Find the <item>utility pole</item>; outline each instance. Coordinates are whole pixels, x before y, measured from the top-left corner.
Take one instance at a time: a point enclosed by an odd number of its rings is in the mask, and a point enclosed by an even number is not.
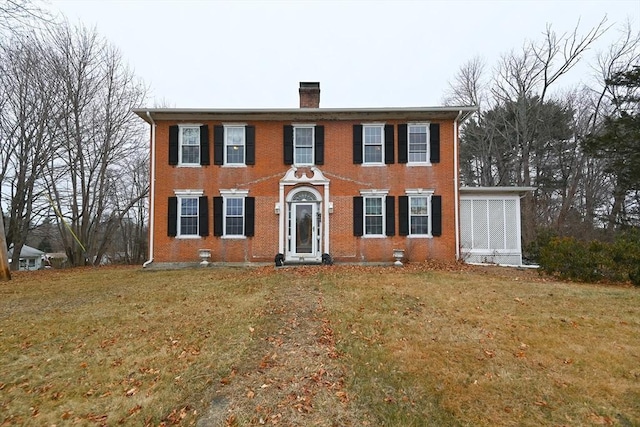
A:
[[[6,239],[4,225],[4,220],[2,211],[0,208],[0,282],[5,281],[11,280],[11,276],[9,267],[8,258]]]

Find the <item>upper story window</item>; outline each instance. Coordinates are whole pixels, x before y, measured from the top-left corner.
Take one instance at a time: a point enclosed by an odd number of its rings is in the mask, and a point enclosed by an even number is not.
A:
[[[294,126],[294,163],[297,165],[313,165],[314,161],[313,157],[314,151],[314,128],[311,126]]]
[[[224,126],[225,138],[224,136],[225,144],[225,164],[234,165],[245,165],[245,126]]]
[[[430,166],[440,162],[440,123],[408,123],[408,124],[398,124],[398,163],[405,163],[409,165]]]
[[[370,123],[366,124],[353,124],[353,164],[376,165],[392,164],[395,162],[394,139],[395,134],[394,125],[390,124],[376,123]]]
[[[285,165],[307,166],[324,164],[324,126],[312,124],[283,125],[283,159]]]
[[[186,165],[200,165],[200,126],[179,126],[179,164]]]
[[[424,164],[429,163],[429,146],[428,142],[429,136],[429,128],[427,124],[408,124],[408,163],[422,163]]]
[[[242,167],[248,165],[255,165],[256,137],[256,131],[255,126],[241,123],[229,123],[231,124],[214,125],[214,164],[223,166]]]
[[[383,150],[384,144],[384,125],[363,125],[363,164],[383,164],[384,162]]]
[[[209,129],[207,125],[189,124],[182,124],[169,126],[169,142],[168,146],[169,150],[169,165],[189,166],[210,165],[209,148]]]

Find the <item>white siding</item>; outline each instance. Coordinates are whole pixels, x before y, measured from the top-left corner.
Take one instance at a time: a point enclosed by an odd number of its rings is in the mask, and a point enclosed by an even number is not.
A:
[[[467,262],[476,263],[490,263],[510,265],[522,265],[522,259],[520,233],[520,212],[519,197],[511,195],[470,195],[461,197],[460,213],[461,247],[462,258]]]

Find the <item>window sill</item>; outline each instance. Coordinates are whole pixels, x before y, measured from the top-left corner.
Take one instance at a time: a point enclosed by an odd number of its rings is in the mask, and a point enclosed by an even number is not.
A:
[[[182,168],[199,168],[203,166],[199,164],[198,164],[178,164],[177,167]]]
[[[362,163],[361,166],[366,167],[382,167],[387,166],[386,164],[382,163]]]
[[[247,165],[245,164],[224,164],[220,166],[224,168],[246,168]]]
[[[221,236],[222,239],[235,240],[242,240],[247,238],[246,236],[240,235],[225,235]]]
[[[433,236],[429,234],[410,234],[405,237],[412,238],[433,238]]]
[[[428,162],[414,162],[412,163],[410,162],[406,164],[408,168],[409,167],[425,167],[432,166],[432,163]]]
[[[362,238],[369,239],[380,239],[389,237],[391,236],[381,235],[363,235]]]
[[[202,238],[202,236],[196,235],[179,235],[175,237],[177,238],[175,239],[193,240]]]

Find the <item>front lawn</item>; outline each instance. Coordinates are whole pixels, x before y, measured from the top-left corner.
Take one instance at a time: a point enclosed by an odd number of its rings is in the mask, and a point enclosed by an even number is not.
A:
[[[406,268],[338,266],[328,267],[224,269],[145,271],[139,268],[102,268],[14,273],[12,281],[0,285],[0,424],[5,425],[274,425],[369,426],[478,425],[639,425],[640,416],[640,289],[628,287],[562,283],[539,277],[536,272],[489,268],[430,268],[414,265]]]

